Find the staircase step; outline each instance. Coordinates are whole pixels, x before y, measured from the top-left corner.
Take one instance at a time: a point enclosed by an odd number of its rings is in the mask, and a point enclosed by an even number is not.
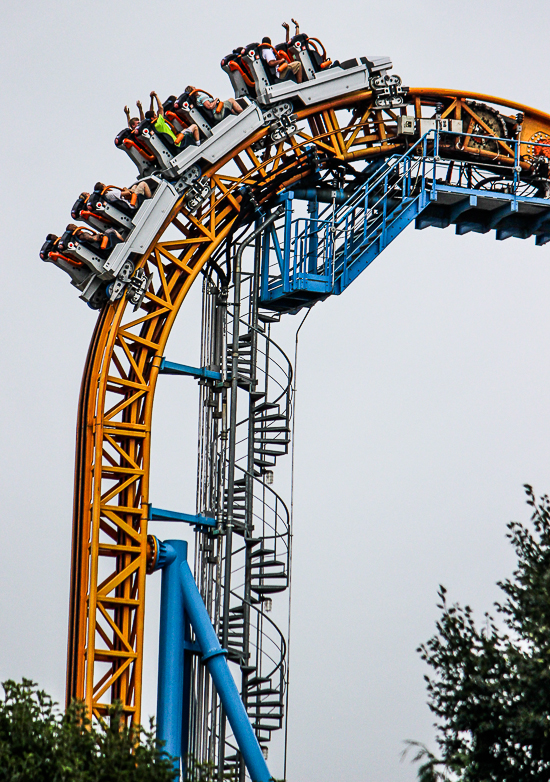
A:
[[[267,427],[261,426],[261,420],[254,423],[260,424],[257,428],[257,431],[261,434],[265,432],[269,433],[273,432],[278,433],[290,433],[291,430],[289,425],[283,426],[273,426],[271,425]],[[282,416],[282,420],[287,421],[286,416]],[[255,428],[255,435],[256,433],[256,426]]]
[[[279,443],[282,445],[286,445],[290,443],[290,437],[278,437],[270,438],[262,437],[260,438],[254,438],[254,443],[258,443],[259,445],[266,444],[275,444]],[[276,434],[275,430],[265,430],[264,434],[268,434],[272,431]]]
[[[253,724],[253,728],[259,731],[265,731],[270,733],[277,730],[281,730],[281,726],[280,722],[277,726],[266,725],[255,722]],[[263,740],[272,740],[270,735],[269,738]],[[283,717],[279,720],[282,721]]]
[[[255,562],[251,563],[250,567],[253,568],[268,567],[272,567],[279,566],[284,567],[285,563],[281,561],[275,560],[266,560],[268,561],[261,560],[263,561]]]
[[[259,411],[268,409],[272,409],[279,408],[279,404],[277,403],[263,402],[265,403],[260,404],[255,407],[255,411]]]
[[[254,579],[286,579],[288,574],[284,571],[276,573],[269,572],[263,573],[254,573],[253,576]]]
[[[228,645],[227,648],[227,653],[228,651],[227,657],[229,661],[239,664],[243,661],[244,657],[242,650],[239,650]]]
[[[247,706],[257,708],[263,707],[268,708],[278,707],[280,708],[284,706],[284,703],[280,700],[264,701],[247,698]],[[265,716],[271,716],[270,714]]]
[[[270,677],[266,677],[258,676],[252,678],[248,681],[249,686],[255,686],[258,682],[258,684],[265,683],[271,683],[271,681]]]
[[[257,316],[259,320],[265,323],[280,322],[280,314],[278,317],[273,313],[268,314],[259,312]]]
[[[258,594],[273,594],[278,593],[284,591],[288,588],[288,585],[273,585],[264,584],[256,586],[252,586],[251,589]]]
[[[265,689],[255,690],[251,691],[247,691],[247,697],[256,697],[256,695],[270,695],[279,694],[279,690],[272,688],[267,688]]]
[[[276,553],[274,549],[268,549],[262,547],[262,548],[254,550],[256,551],[251,552],[251,557],[263,556]]]
[[[258,720],[263,718],[271,721],[280,720],[284,719],[284,713],[280,712],[271,713],[253,712],[248,712],[248,715],[251,720],[254,719]],[[265,729],[267,726],[261,726]]]

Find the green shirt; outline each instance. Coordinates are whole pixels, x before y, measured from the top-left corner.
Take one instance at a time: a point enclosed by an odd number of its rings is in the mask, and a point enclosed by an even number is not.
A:
[[[159,132],[165,133],[169,135],[176,145],[180,146],[176,141],[176,136],[172,129],[161,115],[159,114],[154,124],[154,128]]]

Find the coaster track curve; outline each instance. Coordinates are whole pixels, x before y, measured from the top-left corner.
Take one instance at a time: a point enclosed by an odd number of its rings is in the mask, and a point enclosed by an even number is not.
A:
[[[523,116],[519,132],[521,169],[528,172],[534,144],[550,140],[550,114],[487,95],[446,90],[410,88],[403,109],[378,109],[370,89],[347,95],[296,111],[297,131],[284,139],[270,144],[268,128],[261,128],[204,171],[211,193],[196,212],[187,209],[182,195],[136,266],[152,276],[138,311],[133,313],[125,297],[102,307],[89,348],[82,382],[78,414],[67,679],[67,700],[82,698],[93,716],[102,716],[115,699],[120,700],[129,721],[140,722],[146,573],[148,553],[147,532],[153,403],[160,364],[171,329],[192,284],[224,250],[237,226],[253,220],[249,196],[260,208],[269,209],[278,194],[307,179],[312,171],[312,157],[320,172],[338,172],[353,190],[356,162],[383,158],[407,149],[407,140],[398,131],[398,118],[411,108],[417,119],[440,112],[441,117],[468,120],[468,126],[487,136],[500,136],[478,107],[488,103],[499,112],[519,111]],[[449,156],[479,162],[507,171],[514,167],[514,152],[504,140],[497,140],[490,149],[480,145],[449,150]]]

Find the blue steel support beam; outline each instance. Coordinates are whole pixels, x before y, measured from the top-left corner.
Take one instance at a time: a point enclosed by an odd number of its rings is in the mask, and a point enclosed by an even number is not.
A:
[[[292,219],[292,203],[294,195],[292,191],[286,194],[287,197],[284,203],[285,211],[284,236],[283,259],[282,281],[283,285],[283,291],[287,294],[290,290],[290,261],[291,241]]]
[[[163,357],[160,364],[159,370],[159,374],[185,375],[194,377],[196,379],[204,379],[221,380],[222,378],[221,373],[200,367],[194,367],[173,362],[168,361]]]
[[[196,636],[197,641],[202,653],[202,659],[206,664],[223,706],[252,782],[270,782],[272,778],[249,720],[238,690],[230,671],[226,658],[227,651],[222,649],[190,569],[185,560],[179,566],[184,606]]]
[[[174,758],[174,767],[179,770],[181,760],[187,752],[187,737],[189,724],[190,664],[191,655],[196,651],[196,645],[190,644],[189,623],[195,633],[197,644],[218,693],[252,782],[272,782],[272,778],[226,660],[227,650],[222,649],[187,561],[187,543],[179,540],[156,541],[156,560],[153,564],[153,570],[162,569],[161,604],[157,709],[157,737],[165,743],[164,750]]]
[[[148,513],[148,521],[176,521],[188,523],[194,525],[213,527],[216,526],[216,519],[212,516],[207,516],[200,514],[188,514],[180,512],[157,508],[149,504]]]
[[[156,569],[162,569],[160,626],[159,633],[158,685],[157,696],[157,736],[164,744],[164,749],[173,759],[175,769],[179,772],[181,759],[186,756],[189,719],[190,653],[185,651],[186,635],[189,639],[188,620],[182,605],[181,580],[179,570],[179,565],[187,560],[187,543],[178,539],[164,542],[157,542],[158,550]]]

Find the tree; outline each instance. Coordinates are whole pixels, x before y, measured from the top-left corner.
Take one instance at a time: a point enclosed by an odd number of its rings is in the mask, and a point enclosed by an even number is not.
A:
[[[63,715],[49,696],[29,680],[23,679],[22,684],[10,680],[3,683],[4,697],[0,699],[0,782],[121,782],[174,782],[174,767],[156,741],[153,723],[149,731],[138,728],[124,728],[121,719],[122,713],[120,704],[113,706],[107,720],[99,724],[92,724],[86,714],[85,705],[75,701]]]
[[[436,717],[437,741],[441,757],[435,757],[424,746],[409,742],[419,749],[415,761],[422,762],[418,778],[426,782],[449,778],[466,782],[544,782],[550,779],[550,499],[545,495],[538,503],[530,486],[526,485],[527,503],[533,508],[529,526],[514,522],[509,523],[507,535],[517,555],[517,566],[512,577],[498,584],[504,595],[503,602],[495,603],[496,619],[487,612],[482,626],[478,627],[469,606],[449,605],[445,588],[441,586],[439,592],[441,614],[434,636],[417,650],[432,669],[432,676],[426,676],[429,707]]]

